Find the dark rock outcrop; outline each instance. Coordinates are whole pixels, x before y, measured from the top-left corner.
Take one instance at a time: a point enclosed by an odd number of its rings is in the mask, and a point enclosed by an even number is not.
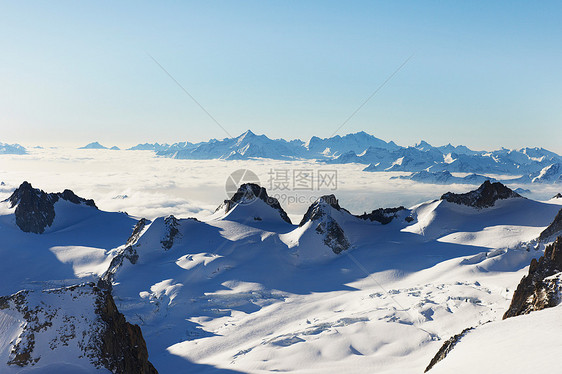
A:
[[[540,310],[558,305],[560,302],[562,287],[559,283],[559,277],[551,277],[562,272],[562,237],[558,237],[552,244],[546,247],[544,255],[539,260],[533,259],[531,262],[528,275],[523,277],[514,294],[509,308],[503,316],[505,318],[527,314],[533,311]]]
[[[560,193],[558,193],[551,198],[556,199],[562,198],[562,194]]]
[[[440,200],[445,200],[452,203],[478,208],[485,208],[494,206],[497,200],[512,198],[521,198],[523,197],[499,182],[492,183],[489,181],[485,181],[478,189],[462,194],[457,194],[450,192],[443,194]]]
[[[139,326],[128,323],[123,315],[119,312],[109,290],[100,290],[100,295],[98,299],[96,312],[105,324],[105,328],[100,336],[101,344],[99,348],[100,352],[99,359],[102,365],[113,373],[122,374],[134,373],[145,374],[157,374],[157,370],[153,366],[148,360],[148,353],[145,341]]]
[[[358,218],[371,221],[371,222],[376,221],[384,225],[388,224],[394,219],[398,218],[397,213],[403,211],[407,210],[405,207],[401,206],[396,208],[381,208],[373,210],[371,213],[365,213],[361,215],[357,215]],[[410,222],[414,219],[411,217],[406,217],[406,222]]]
[[[316,226],[315,230],[318,234],[323,236],[323,240],[324,244],[331,248],[334,253],[338,254],[345,250],[349,249],[351,245],[343,230],[336,220],[331,215],[330,209],[333,209],[348,214],[353,217],[349,212],[340,206],[334,194],[321,197],[309,207],[299,225],[300,228],[308,222],[311,222]]]
[[[128,239],[126,243],[126,245],[131,245],[135,244],[138,240],[142,231],[146,225],[149,221],[145,218],[141,218],[137,223],[135,226],[131,235]]]
[[[268,196],[266,189],[254,183],[246,183],[241,185],[231,199],[227,200],[216,209],[218,210],[224,208],[226,213],[227,213],[236,205],[250,204],[257,199],[261,200],[277,211],[278,211],[281,218],[287,223],[292,224],[291,220],[281,206],[276,198]]]
[[[77,196],[70,190],[65,190],[61,193],[46,193],[42,190],[33,188],[28,182],[24,181],[12,194],[6,201],[10,203],[11,208],[16,207],[15,212],[16,224],[22,231],[40,234],[44,232],[45,228],[51,226],[55,217],[55,213],[54,204],[60,199],[68,201],[75,204],[83,204],[97,209],[93,200],[88,200]]]
[[[444,343],[436,354],[432,359],[429,364],[423,372],[428,372],[433,366],[444,359],[450,352],[454,347],[467,333],[473,329],[472,326],[471,328],[467,328],[463,330],[460,334],[455,335],[446,341]]]
[[[174,239],[179,235],[179,229],[178,231],[179,221],[175,216],[171,215],[164,219],[165,227],[166,232],[164,236],[161,240],[162,247],[166,250],[171,249],[174,243]]]
[[[557,214],[552,223],[542,232],[541,233],[539,237],[539,241],[545,241],[553,237],[553,236],[562,234],[562,208]]]

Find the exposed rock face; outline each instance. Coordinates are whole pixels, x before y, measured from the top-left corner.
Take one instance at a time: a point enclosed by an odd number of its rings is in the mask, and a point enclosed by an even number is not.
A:
[[[374,210],[370,213],[365,213],[361,215],[355,216],[361,219],[371,221],[376,221],[384,225],[390,223],[394,219],[398,218],[397,213],[408,210],[405,207],[401,206],[396,208],[381,208]],[[410,222],[414,219],[411,217],[406,217],[406,222]]]
[[[432,359],[429,364],[426,368],[424,372],[428,372],[433,366],[444,359],[450,352],[454,347],[467,333],[473,329],[472,327],[464,330],[459,334],[455,335],[446,341],[444,343],[436,354]]]
[[[100,290],[101,294],[97,301],[97,307],[96,312],[105,324],[105,328],[102,333],[100,338],[101,342],[99,360],[103,366],[114,373],[126,374],[128,373],[151,374],[157,374],[157,370],[153,366],[148,360],[148,353],[145,341],[139,326],[128,323],[123,315],[118,311],[110,292],[107,290]]]
[[[546,241],[550,238],[555,237],[553,236],[562,234],[562,208],[557,214],[552,223],[541,233],[539,237],[539,241]]]
[[[141,218],[137,223],[135,226],[131,235],[128,239],[126,243],[126,245],[131,245],[135,244],[138,240],[142,231],[145,227],[146,225],[149,221],[145,218]]]
[[[171,215],[163,219],[166,227],[166,232],[164,236],[161,241],[162,247],[166,250],[171,249],[174,243],[174,239],[179,235],[179,229],[178,231],[179,222],[177,218]]]
[[[461,194],[457,194],[450,192],[442,195],[441,199],[453,203],[479,208],[485,208],[494,206],[497,200],[512,198],[521,198],[523,197],[499,182],[491,183],[490,181],[486,181],[476,190]]]
[[[105,368],[114,373],[124,374],[133,373],[153,374],[158,372],[149,361],[145,342],[139,327],[128,323],[116,307],[109,290],[103,290],[91,284],[84,284],[69,287],[39,291],[21,291],[13,295],[0,298],[0,313],[5,313],[3,321],[7,330],[0,330],[0,335],[6,331],[19,329],[17,338],[12,340],[8,362],[0,362],[0,372],[2,366],[34,367],[40,371],[43,362],[50,363],[57,362],[74,364],[86,368]],[[77,309],[74,305],[81,305]]]
[[[12,194],[7,200],[10,204],[10,208],[16,207],[15,212],[16,223],[21,230],[25,232],[38,233],[43,233],[46,227],[51,226],[55,217],[55,212],[54,205],[60,198],[75,204],[84,204],[97,209],[93,200],[89,200],[79,197],[69,190],[65,190],[61,193],[46,193],[39,189],[35,189],[25,180]]]
[[[557,199],[562,198],[562,194],[561,193],[557,193],[554,197],[553,195],[553,199]]]
[[[266,189],[254,183],[241,184],[237,191],[230,200],[225,200],[223,204],[216,209],[225,208],[225,212],[227,213],[237,204],[251,204],[255,199],[259,199],[278,211],[282,219],[287,223],[292,224],[291,220],[281,206],[276,198],[268,196]]]
[[[299,225],[301,227],[309,222],[316,226],[315,230],[318,234],[323,236],[323,240],[324,244],[331,248],[334,253],[338,254],[345,250],[349,249],[351,245],[343,230],[336,220],[331,215],[330,209],[333,209],[351,215],[348,211],[340,207],[338,201],[334,195],[327,195],[321,197],[309,207]]]
[[[510,307],[503,316],[504,319],[511,317],[530,313],[530,312],[555,306],[560,303],[562,288],[562,237],[558,237],[552,244],[546,247],[544,255],[539,260],[533,259],[530,265],[529,274],[522,279],[514,293]]]

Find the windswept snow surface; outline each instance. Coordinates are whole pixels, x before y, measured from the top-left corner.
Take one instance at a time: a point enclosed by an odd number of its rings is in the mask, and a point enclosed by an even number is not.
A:
[[[444,340],[468,327],[500,319],[508,306],[513,292],[531,259],[541,255],[541,251],[521,244],[548,225],[559,209],[558,205],[513,198],[498,202],[493,208],[477,209],[439,201],[419,205],[410,211],[417,221],[394,220],[386,225],[362,220],[335,210],[329,213],[340,225],[351,242],[351,248],[337,255],[320,240],[321,236],[309,227],[253,220],[256,214],[267,217],[267,205],[239,205],[236,217],[215,215],[204,221],[178,220],[178,232],[170,249],[164,249],[161,241],[169,232],[163,219],[155,220],[133,247],[140,258],[135,264],[125,261],[114,277],[114,293],[117,305],[129,321],[140,324],[148,346],[151,360],[161,373],[176,373],[179,367],[197,372],[239,372],[262,373],[276,371],[307,373],[335,373],[344,371],[356,373],[387,373],[422,372]],[[306,261],[301,261],[302,251],[306,251]],[[463,241],[469,232],[478,233]]]
[[[470,332],[461,339],[443,361],[436,364],[428,373],[434,374],[447,373],[556,373],[560,371],[560,364],[559,359],[562,346],[560,338],[562,334],[562,306],[559,306],[504,320],[492,322]]]

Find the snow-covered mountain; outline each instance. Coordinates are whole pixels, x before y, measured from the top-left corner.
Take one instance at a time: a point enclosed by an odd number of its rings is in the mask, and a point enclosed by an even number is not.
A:
[[[512,179],[513,183],[557,183],[562,181],[560,165],[562,158],[555,153],[542,148],[523,148],[518,150],[502,149],[489,152],[472,150],[465,146],[448,144],[436,148],[424,140],[412,147],[404,147],[377,138],[364,132],[326,138],[312,137],[307,143],[300,140],[269,139],[266,135],[257,135],[249,130],[237,137],[219,140],[213,139],[195,144],[188,142],[171,144],[140,144],[129,149],[134,150],[153,150],[160,156],[181,159],[209,159],[246,160],[252,158],[265,158],[281,160],[306,159],[313,159],[333,164],[359,163],[369,165],[363,170],[373,172],[384,171],[427,172],[436,174],[446,172],[452,173],[497,174],[520,176],[519,179]],[[460,181],[452,178],[436,178],[436,182],[441,184],[456,183],[481,183],[483,179],[474,175],[471,180]]]
[[[108,149],[107,147],[102,145],[98,142],[92,142],[82,147],[78,148],[79,149]]]
[[[9,144],[0,142],[0,154],[17,154],[21,155],[27,153],[27,150],[22,146],[18,144]]]
[[[495,181],[495,179],[491,178],[481,175],[475,174],[471,174],[463,177],[459,177],[453,176],[450,172],[446,171],[436,172],[430,172],[423,170],[418,172],[413,173],[407,176],[401,176],[391,177],[391,179],[401,179],[412,180],[420,183],[441,184],[482,184],[485,180]]]
[[[545,230],[557,231],[560,204],[525,199],[503,185],[486,181],[477,189],[463,194],[447,193],[439,199],[411,207],[383,208],[356,216],[344,208],[334,195],[323,196],[312,203],[297,226],[291,222],[280,203],[257,184],[244,184],[207,219],[167,217],[136,220],[124,214],[102,212],[86,200],[69,193],[48,194],[23,183],[1,207],[0,221],[2,270],[0,282],[0,334],[0,371],[10,373],[24,369],[127,372],[152,372],[148,359],[160,373],[193,372],[367,372],[422,372],[445,341],[469,327],[477,327],[465,336],[487,337],[497,324],[499,331],[515,322],[500,321],[511,304],[512,295],[532,259],[539,259],[552,238],[538,240]],[[456,351],[463,353],[464,336],[456,348],[431,370],[454,366]],[[535,323],[554,323],[551,314],[530,313]],[[38,223],[45,229],[41,234],[21,230]],[[504,348],[504,358],[512,360],[510,348]],[[108,350],[111,360],[99,362]],[[51,203],[55,215],[50,225],[50,215]],[[125,357],[120,368],[115,357]],[[549,366],[555,355],[544,358]],[[108,333],[122,343],[109,341]],[[137,371],[122,368],[133,364]],[[16,214],[24,220],[18,226]]]

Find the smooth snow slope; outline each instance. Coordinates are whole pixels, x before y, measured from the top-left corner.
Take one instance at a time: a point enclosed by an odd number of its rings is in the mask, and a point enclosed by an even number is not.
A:
[[[109,251],[124,244],[137,221],[123,213],[104,212],[88,206],[75,204],[60,199],[55,205],[55,218],[52,226],[47,228],[43,234],[25,233],[15,224],[14,208],[10,209],[8,202],[0,202],[0,257],[1,261],[0,282],[0,295],[9,295],[23,289],[43,289],[73,284],[94,279],[108,268],[112,255]]]
[[[562,305],[528,314],[490,323],[470,332],[461,339],[443,361],[436,364],[429,372],[430,374],[452,373],[560,373],[560,353],[562,349]]]

